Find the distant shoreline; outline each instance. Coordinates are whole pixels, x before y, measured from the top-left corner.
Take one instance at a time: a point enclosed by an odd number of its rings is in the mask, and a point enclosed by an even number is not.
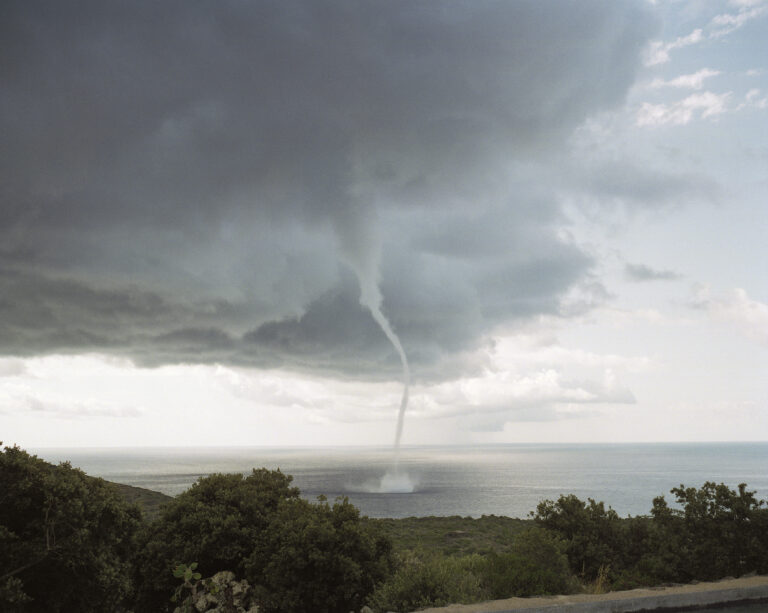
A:
[[[381,480],[392,470],[392,447],[364,447],[266,448],[252,447],[164,448],[34,449],[30,450],[49,462],[69,461],[90,475],[174,496],[188,489],[198,478],[215,473],[249,473],[251,469],[263,467],[292,475],[304,498],[311,501],[324,494],[330,500],[346,495],[366,516],[379,518],[495,515],[524,518],[542,501],[565,494],[605,501],[622,516],[648,514],[653,497],[669,494],[672,487],[700,485],[708,479],[734,486],[744,482],[762,498],[768,497],[768,477],[763,469],[768,461],[768,443],[740,443],[568,444],[514,444],[471,446],[407,446],[402,449],[400,466],[412,487],[410,491],[392,490]]]

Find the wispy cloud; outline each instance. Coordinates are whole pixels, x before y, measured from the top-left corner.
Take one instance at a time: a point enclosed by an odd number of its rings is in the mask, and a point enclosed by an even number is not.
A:
[[[412,414],[427,418],[442,418],[464,416],[482,413],[498,413],[501,417],[498,421],[499,427],[506,421],[516,421],[516,413],[522,411],[527,422],[538,413],[546,420],[552,419],[551,410],[564,403],[570,405],[615,404],[633,404],[637,401],[631,391],[619,381],[612,369],[605,369],[599,379],[569,379],[555,369],[548,369],[522,376],[507,372],[489,373],[481,377],[441,384],[430,389],[429,394],[414,394],[412,401]]]
[[[718,94],[708,91],[693,94],[679,101],[669,104],[655,104],[647,102],[643,103],[637,115],[636,123],[639,126],[680,125],[687,124],[696,118],[704,119],[725,113],[728,109],[728,101],[733,92],[726,92]]]
[[[734,2],[730,3],[739,7],[738,13],[726,13],[715,16],[710,23],[709,38],[721,38],[740,28],[748,22],[764,14],[768,11],[768,5],[762,0],[742,0],[739,2]]]
[[[660,280],[677,280],[683,277],[679,273],[669,270],[658,270],[642,264],[626,264],[625,269],[625,275],[629,280],[638,282]]]
[[[665,80],[658,78],[653,80],[650,84],[650,88],[658,88],[667,87],[693,89],[698,90],[703,87],[704,80],[714,76],[721,75],[720,71],[704,68],[694,73],[683,75],[677,77],[669,80]]]
[[[748,108],[764,109],[768,108],[768,96],[764,95],[760,89],[754,88],[749,90],[745,96],[744,101],[736,107],[736,110],[740,110]]]
[[[137,407],[129,406],[115,406],[94,400],[78,401],[56,398],[52,396],[29,393],[15,394],[11,391],[0,389],[0,413],[12,412],[17,413],[36,414],[44,418],[70,419],[101,418],[137,418],[143,416],[143,411]]]
[[[719,295],[713,295],[709,286],[705,285],[696,285],[693,289],[694,295],[690,303],[691,307],[706,312],[712,319],[733,325],[745,336],[754,340],[768,348],[768,304],[752,299],[743,288],[736,288]]]
[[[661,41],[652,41],[646,50],[645,65],[650,66],[656,65],[668,62],[670,58],[670,51],[695,44],[704,39],[703,30],[699,28],[694,30],[689,35],[679,37],[673,41],[668,43]]]
[[[733,0],[729,3],[736,8],[736,12],[724,13],[714,16],[704,28],[697,28],[687,35],[681,36],[670,42],[666,42],[659,40],[651,41],[646,49],[644,62],[646,66],[653,66],[666,63],[670,60],[670,52],[678,49],[697,44],[707,39],[719,39],[737,30],[750,21],[759,17],[768,12],[768,0]]]
[[[643,127],[653,127],[663,125],[685,125],[696,119],[704,119],[727,113],[733,113],[747,109],[768,110],[768,97],[759,88],[752,88],[744,96],[741,102],[729,105],[729,101],[734,97],[731,91],[718,94],[709,91],[693,94],[679,101],[668,104],[644,102],[636,114],[636,125]]]

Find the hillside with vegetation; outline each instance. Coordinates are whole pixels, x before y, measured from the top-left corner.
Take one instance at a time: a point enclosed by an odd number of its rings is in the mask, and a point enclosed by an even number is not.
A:
[[[165,504],[173,499],[172,497],[156,491],[134,486],[114,482],[110,482],[123,498],[130,504],[138,506],[149,521],[154,520],[159,516],[162,508]]]
[[[768,510],[744,484],[733,490],[722,484],[673,488],[674,503],[670,505],[662,495],[653,500],[648,516],[621,518],[602,502],[569,496],[542,501],[526,520],[495,516],[388,519],[366,519],[345,499],[312,502],[302,499],[288,474],[256,468],[248,475],[216,474],[200,479],[176,498],[91,477],[65,463],[54,466],[16,447],[4,447],[0,459],[0,610],[12,613],[59,611],[146,613],[208,611],[349,613],[369,606],[374,612],[407,611],[453,603],[584,591],[593,592],[768,572]]]

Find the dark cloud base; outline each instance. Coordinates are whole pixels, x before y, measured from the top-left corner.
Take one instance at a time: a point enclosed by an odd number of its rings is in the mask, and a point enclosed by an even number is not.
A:
[[[480,346],[497,326],[543,313],[559,313],[561,298],[590,272],[591,258],[558,234],[564,222],[557,203],[555,161],[571,131],[593,113],[621,104],[639,66],[640,49],[654,30],[642,3],[599,0],[571,3],[464,1],[445,6],[429,2],[258,1],[254,2],[25,2],[3,2],[0,22],[0,354],[13,355],[99,351],[127,355],[139,363],[218,362],[329,373],[336,376],[393,377],[400,370],[395,353],[360,302],[355,279],[343,264],[366,262],[367,270],[380,273],[384,309],[421,377],[445,378],[470,367],[460,357]]]

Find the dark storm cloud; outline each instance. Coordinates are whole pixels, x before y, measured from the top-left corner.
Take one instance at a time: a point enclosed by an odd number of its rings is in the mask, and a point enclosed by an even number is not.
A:
[[[367,375],[381,369],[396,373],[397,363],[386,339],[359,303],[355,281],[340,262],[380,241],[383,306],[417,367],[425,370],[477,346],[492,327],[521,317],[558,312],[560,297],[589,270],[590,258],[559,238],[560,215],[550,186],[533,182],[573,129],[591,113],[620,104],[634,78],[641,46],[653,31],[640,4],[608,1],[553,4],[537,2],[281,2],[5,2],[0,10],[0,284],[0,351],[7,354],[102,350],[126,353],[144,362],[217,361]]]

